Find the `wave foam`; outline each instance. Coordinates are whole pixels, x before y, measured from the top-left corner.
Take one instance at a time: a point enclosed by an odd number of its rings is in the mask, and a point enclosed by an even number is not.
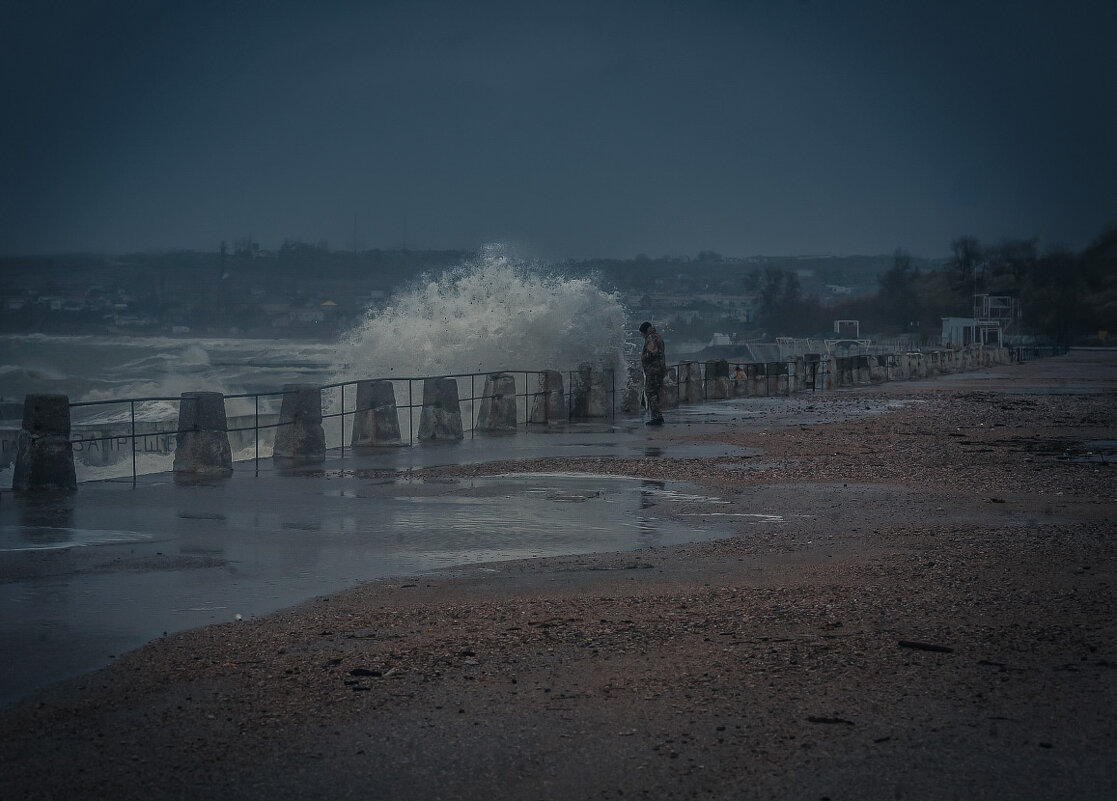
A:
[[[623,366],[626,341],[625,312],[616,294],[604,291],[591,280],[548,273],[540,266],[514,259],[501,244],[484,247],[479,258],[436,277],[426,277],[381,311],[368,311],[364,322],[341,339],[339,371],[351,378],[415,377],[516,370],[571,369],[586,361],[609,367]]]

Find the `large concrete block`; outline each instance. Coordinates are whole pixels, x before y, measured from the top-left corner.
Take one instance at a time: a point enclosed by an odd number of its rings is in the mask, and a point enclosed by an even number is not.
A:
[[[748,371],[750,365],[746,364],[736,364],[734,368],[731,380],[731,392],[733,398],[747,397],[749,392]]]
[[[661,409],[675,409],[680,405],[678,375],[677,368],[671,367],[667,371],[661,391],[660,401]]]
[[[357,447],[396,446],[402,445],[398,413],[394,393],[394,386],[390,380],[358,381],[356,407],[352,435],[352,446]]]
[[[279,420],[273,448],[273,459],[281,463],[292,464],[315,464],[325,461],[325,437],[322,424],[321,393],[317,386],[306,384],[288,384],[283,386],[283,396]]]
[[[178,428],[173,466],[173,472],[180,474],[200,474],[218,476],[231,475],[233,471],[226,412],[223,393],[214,392],[185,392],[180,397]]]
[[[479,408],[477,422],[477,430],[489,432],[514,432],[517,427],[516,394],[515,377],[509,373],[495,373],[487,376]]]
[[[881,357],[873,356],[868,356],[867,359],[868,364],[869,380],[872,383],[878,383],[886,380],[886,376],[884,368],[881,363]]]
[[[770,387],[768,374],[769,364],[755,364],[750,366],[749,373],[749,388],[748,395],[757,397],[770,395]]]
[[[786,363],[781,363],[773,366],[777,372],[770,379],[774,394],[779,395],[786,395],[790,394],[790,378]]]
[[[883,357],[883,368],[886,381],[891,381],[898,380],[902,375],[899,365],[899,358],[897,354],[887,354]]]
[[[727,359],[706,361],[705,370],[705,397],[711,400],[730,398],[730,368]]]
[[[823,388],[822,361],[821,353],[807,353],[796,359],[797,391],[814,391]]]
[[[556,370],[545,370],[539,374],[539,382],[537,392],[533,402],[529,422],[536,424],[548,424],[563,423],[568,420],[568,410],[564,390],[564,384],[562,374]]]
[[[854,369],[855,380],[857,385],[866,385],[870,383],[870,373],[869,356],[862,355],[855,357],[856,365]]]
[[[18,436],[17,450],[13,471],[12,489],[18,491],[55,490],[74,490],[77,486],[72,445],[69,440],[71,425],[68,395],[60,394],[32,394],[25,397],[21,430]]]
[[[678,385],[678,391],[679,403],[695,403],[702,402],[705,398],[705,388],[703,383],[701,365],[697,362],[684,362],[679,364]]]
[[[571,390],[572,396],[572,416],[576,418],[598,418],[607,417],[611,409],[609,393],[605,383],[606,376],[603,370],[596,366],[585,363],[580,365],[574,377],[574,385]]]
[[[625,388],[622,403],[622,411],[627,414],[640,414],[642,410],[644,387],[644,378],[643,371],[639,368],[630,365],[627,370]]]
[[[429,378],[424,380],[423,403],[417,439],[431,441],[462,440],[464,437],[457,383],[454,378]]]
[[[22,429],[33,435],[43,435],[54,434],[68,437],[71,432],[71,420],[68,396],[64,394],[32,394],[25,397],[23,409]]]

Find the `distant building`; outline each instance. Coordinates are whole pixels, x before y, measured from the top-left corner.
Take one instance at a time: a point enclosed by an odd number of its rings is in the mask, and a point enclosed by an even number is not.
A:
[[[295,309],[290,312],[290,321],[303,324],[322,322],[325,318],[325,313],[319,309],[311,308],[303,308],[301,309]]]
[[[1004,344],[1006,334],[1010,333],[1018,318],[1018,309],[1015,298],[1008,296],[997,296],[985,294],[974,295],[974,312],[972,317],[943,317],[941,341],[944,346],[963,347],[974,344],[981,345],[1000,345]]]
[[[1002,328],[998,321],[983,320],[975,317],[943,317],[942,322],[942,345],[953,347],[963,347],[973,344],[985,345],[989,344],[993,345],[1002,344]]]

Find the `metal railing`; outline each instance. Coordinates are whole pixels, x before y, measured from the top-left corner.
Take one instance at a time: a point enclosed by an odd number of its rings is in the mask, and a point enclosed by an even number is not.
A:
[[[689,386],[681,403],[773,395],[790,395],[795,392],[823,388],[851,385],[843,379],[844,360],[866,361],[867,368],[867,356],[840,357],[832,366],[827,359],[784,360],[767,362],[724,361],[678,361],[669,366],[669,375],[673,372],[677,391],[695,379],[703,385],[697,397]],[[469,393],[459,396],[459,404],[469,402],[469,437],[476,436],[479,404],[495,396],[478,394],[477,380],[503,373],[523,378],[516,381],[517,428],[532,425],[532,401],[548,393],[538,388],[543,370],[504,370],[491,372],[459,373],[436,376],[403,376],[384,379],[351,380],[316,386],[321,394],[323,430],[343,457],[350,439],[346,429],[363,409],[357,409],[356,386],[367,381],[386,380],[405,390],[406,402],[397,395],[396,412],[407,417],[407,446],[413,446],[417,440],[416,423],[421,421],[422,393],[415,393],[415,383],[438,379],[455,379],[461,389],[468,379]],[[99,447],[102,452],[100,463],[84,462],[89,468],[106,467],[124,460],[103,454],[107,451],[130,449],[132,484],[137,482],[139,454],[153,453],[165,458],[175,451],[170,439],[190,432],[176,427],[165,429],[166,415],[158,420],[137,420],[137,407],[150,403],[179,403],[182,397],[147,397],[70,403],[71,410],[128,404],[129,413],[125,431],[123,421],[77,421],[70,437],[76,451]],[[262,442],[267,433],[289,424],[280,420],[275,400],[292,391],[282,389],[265,392],[223,395],[227,412],[229,402],[251,401],[251,411],[228,416],[227,433],[238,441],[240,455],[251,446],[252,456],[233,460],[242,462],[252,458],[259,476]],[[625,413],[638,414],[645,408],[643,392],[634,406],[630,394],[638,389],[626,381],[624,404],[618,404],[617,371],[607,367],[608,416],[615,420],[619,405]],[[575,383],[583,370],[558,371],[563,375],[568,420],[588,419],[575,415]],[[1014,362],[1059,352],[1053,348],[1016,349],[1012,354]],[[893,355],[882,357],[891,370]],[[716,389],[719,379],[727,379],[727,386]],[[710,375],[710,367],[719,366],[718,374]],[[796,370],[796,363],[804,365],[801,373]],[[837,370],[831,381],[830,366]],[[155,473],[168,469],[164,463]],[[268,408],[262,412],[261,399]],[[154,437],[155,448],[148,447]]]
[[[131,483],[135,486],[139,472],[136,458],[142,453],[154,453],[166,457],[173,452],[169,438],[189,433],[189,429],[159,427],[152,430],[137,431],[137,406],[153,403],[180,403],[181,397],[152,396],[125,399],[71,402],[70,410],[129,405],[127,429],[98,435],[98,431],[123,426],[121,421],[99,421],[92,419],[73,423],[70,441],[78,453],[96,447],[104,453],[114,444],[129,447],[131,462]],[[454,379],[461,386],[468,379],[469,395],[459,395],[459,403],[469,402],[468,430],[471,438],[476,435],[479,404],[496,396],[484,394],[484,379],[497,374],[508,374],[523,378],[522,391],[516,390],[517,425],[533,425],[531,405],[535,399],[547,395],[545,391],[528,389],[534,376],[536,387],[543,370],[503,370],[494,372],[400,377],[367,380],[388,380],[395,386],[406,385],[407,402],[395,402],[396,412],[407,418],[407,444],[412,447],[417,441],[416,424],[423,408],[422,392],[416,393],[414,384],[439,379]],[[255,474],[259,475],[262,439],[266,433],[293,423],[268,419],[278,414],[270,409],[261,414],[261,398],[267,407],[276,405],[271,400],[289,394],[291,389],[223,395],[224,402],[250,400],[252,409],[249,414],[233,416],[234,420],[251,419],[251,425],[228,425],[225,432],[232,435],[251,432]],[[363,410],[356,408],[356,387],[366,380],[351,380],[315,386],[322,395],[324,433],[330,421],[336,420],[339,435],[334,447],[340,448],[340,456],[344,458],[347,441],[347,422]],[[582,370],[562,370],[568,421],[584,419],[576,414],[574,385]],[[607,377],[608,412],[605,416],[615,420],[617,407],[616,371],[610,367],[599,371]],[[103,456],[103,463],[88,466],[105,467],[119,462]],[[153,450],[147,447],[149,437],[163,442]],[[477,394],[479,377],[481,381],[481,394]],[[330,396],[337,391],[337,404]],[[143,448],[136,447],[139,442],[145,443]],[[518,411],[522,402],[522,419]]]

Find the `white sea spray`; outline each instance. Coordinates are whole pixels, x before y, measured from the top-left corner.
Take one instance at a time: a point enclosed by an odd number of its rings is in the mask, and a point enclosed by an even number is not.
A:
[[[565,276],[511,256],[502,245],[484,247],[477,259],[438,276],[428,276],[409,289],[397,295],[387,308],[369,311],[362,323],[342,338],[339,349],[338,375],[347,379],[411,377],[518,370],[573,369],[586,362],[612,369],[624,365],[626,341],[625,312],[616,294],[603,290],[590,278]]]

